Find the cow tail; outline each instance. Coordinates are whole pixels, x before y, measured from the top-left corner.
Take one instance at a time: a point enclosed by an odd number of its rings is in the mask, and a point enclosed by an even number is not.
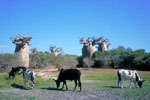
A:
[[[118,81],[121,81],[121,76],[119,72],[119,70],[117,73],[118,77]]]

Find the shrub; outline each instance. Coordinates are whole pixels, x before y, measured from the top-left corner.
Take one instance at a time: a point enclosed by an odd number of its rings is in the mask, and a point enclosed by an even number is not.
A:
[[[76,67],[77,63],[77,58],[76,56],[68,55],[61,55],[55,56],[47,52],[43,53],[41,52],[35,55],[31,54],[30,55],[30,67],[34,68],[38,68],[52,66],[56,66],[59,70],[61,67],[66,68],[72,68]]]
[[[12,66],[17,66],[19,64],[17,60],[16,59],[16,55],[12,54],[0,54],[0,72],[4,72],[9,70]]]

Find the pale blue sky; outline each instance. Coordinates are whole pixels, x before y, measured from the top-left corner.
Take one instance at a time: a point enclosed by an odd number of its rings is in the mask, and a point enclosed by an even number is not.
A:
[[[133,50],[138,49],[144,49],[148,52],[150,52],[150,5],[150,0],[0,0],[0,53],[14,53],[15,46],[10,39],[11,36],[15,36],[19,34],[26,36],[32,36],[33,38],[31,41],[32,45],[28,48],[36,48],[40,51],[49,51],[49,45],[53,44],[58,47],[62,47],[65,54],[70,54],[81,55],[82,46],[79,42],[79,37],[90,37],[94,36],[96,37],[103,36],[109,39],[111,43],[110,49],[115,48],[121,45],[123,46],[132,48]]]

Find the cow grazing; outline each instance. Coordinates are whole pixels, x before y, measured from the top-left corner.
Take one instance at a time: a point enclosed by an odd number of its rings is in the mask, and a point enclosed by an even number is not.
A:
[[[35,75],[34,71],[26,70],[24,70],[23,75],[24,80],[24,84],[26,84],[26,81],[29,81],[29,85],[27,85],[31,88],[34,88],[34,83],[35,85],[34,79],[35,81]]]
[[[136,89],[137,87],[137,83],[139,87],[142,88],[142,85],[145,80],[140,79],[140,77],[136,70],[132,71],[134,70],[126,70],[122,69],[117,72],[118,76],[118,87],[119,87],[123,88],[122,81],[123,78],[130,79],[130,83],[129,85],[130,89],[133,81],[134,84]]]
[[[80,92],[81,90],[81,79],[80,81],[81,72],[79,70],[75,69],[63,69],[63,67],[60,71],[59,76],[58,74],[58,79],[54,79],[56,83],[58,89],[60,85],[60,82],[63,82],[62,90],[63,89],[65,84],[66,86],[66,90],[68,90],[68,89],[67,85],[66,80],[72,80],[70,81],[74,80],[75,83],[74,92],[77,86],[77,82],[79,87],[80,87]]]
[[[14,78],[16,74],[20,74],[23,73],[24,70],[26,70],[26,68],[22,66],[17,66],[19,67],[12,67],[11,71],[9,73],[9,78],[12,77]]]

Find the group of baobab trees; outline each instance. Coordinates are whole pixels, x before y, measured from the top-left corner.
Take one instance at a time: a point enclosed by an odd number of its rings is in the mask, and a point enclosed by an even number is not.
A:
[[[58,54],[62,52],[63,49],[61,48],[56,48],[56,46],[52,45],[50,45],[50,49],[49,50],[50,52],[49,53],[54,55],[57,56],[58,56]],[[33,55],[34,53],[34,55],[38,54],[38,52],[36,48],[31,48],[33,49],[30,49]]]
[[[87,57],[92,58],[95,52],[96,52],[96,48],[98,48],[98,51],[103,51],[101,52],[106,51],[107,51],[109,46],[110,46],[109,40],[102,37],[97,38],[93,37],[89,38],[91,37],[86,38],[88,39],[80,38],[80,44],[83,44],[82,52],[82,56],[83,58]],[[98,45],[98,47],[95,46]]]
[[[32,45],[29,42],[31,41],[32,37],[18,35],[18,36],[13,37],[9,38],[12,40],[12,44],[13,43],[16,45],[15,52],[16,55],[20,66],[24,66],[29,67],[29,50],[28,45]],[[104,39],[103,37],[97,38],[94,37],[90,38],[88,37],[87,39],[81,38],[80,39],[80,44],[83,44],[82,53],[82,58],[86,58],[87,57],[92,58],[93,55],[96,51],[96,45],[98,45],[98,51],[107,51],[110,44],[108,40],[109,39]],[[61,52],[62,52],[63,49],[61,48],[56,48],[56,46],[52,45],[50,45],[50,53],[56,56]],[[34,55],[38,54],[38,52],[36,48],[32,48],[34,49],[31,49],[31,51]]]

